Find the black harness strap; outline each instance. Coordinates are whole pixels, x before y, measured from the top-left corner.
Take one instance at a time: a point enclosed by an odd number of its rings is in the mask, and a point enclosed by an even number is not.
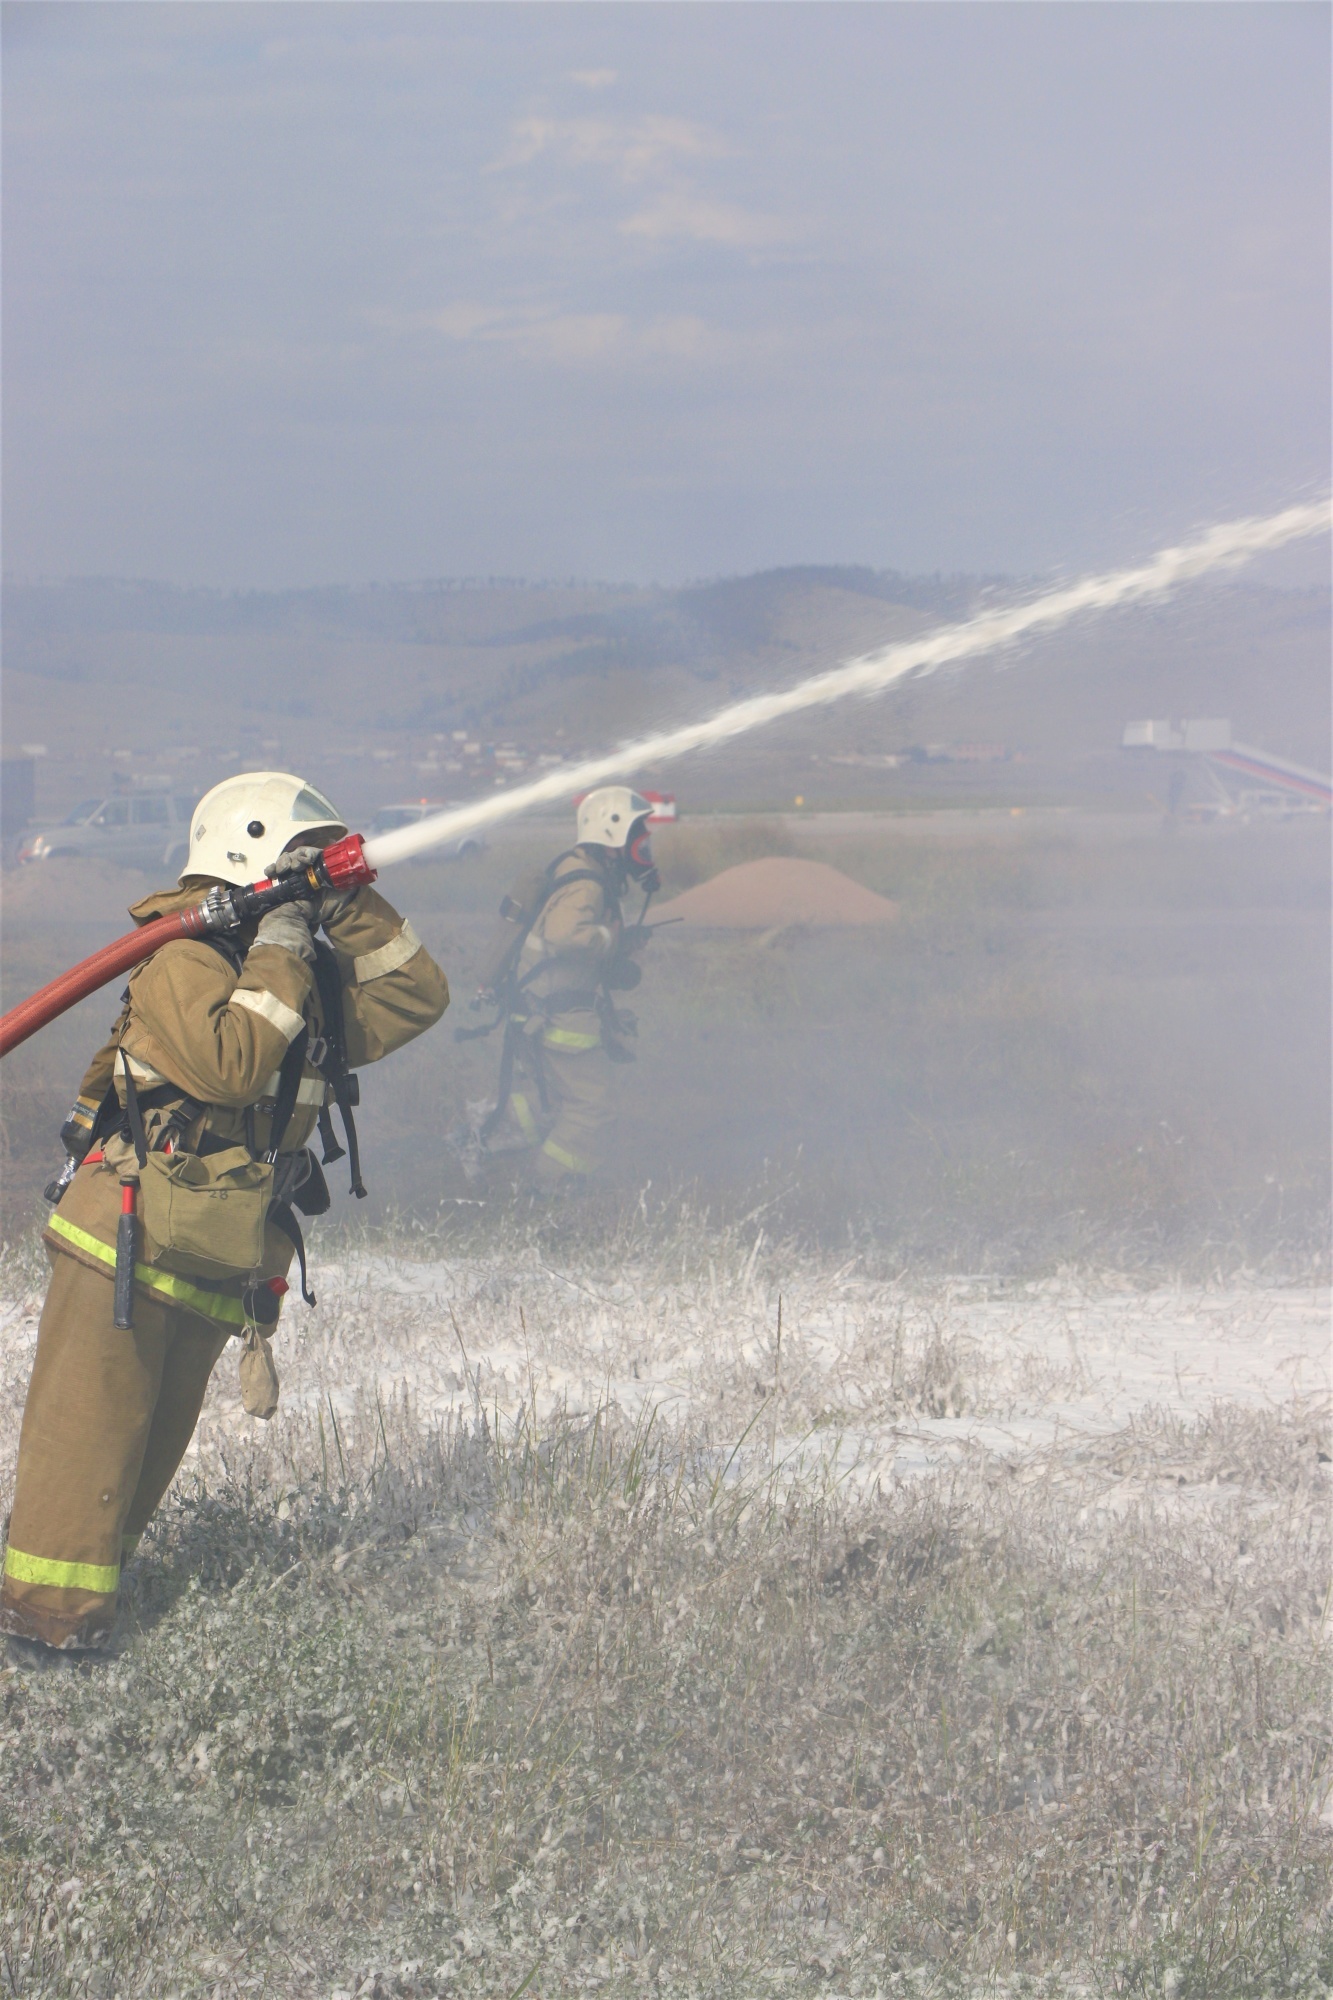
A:
[[[323,1164],[330,1164],[345,1156],[346,1150],[338,1143],[328,1105],[324,1103],[319,1110],[317,1120],[317,1128],[320,1136]]]
[[[304,1303],[313,1308],[316,1304],[316,1296],[309,1287],[304,1237],[292,1208],[286,1204],[274,1204],[270,1210],[270,1220],[288,1239],[293,1245],[299,1264],[301,1293]]]
[[[148,1151],[145,1130],[139,1096],[130,1068],[128,1055],[122,1046],[119,1050],[125,1088],[125,1113],[130,1137],[140,1170],[146,1165]]]
[[[265,1158],[269,1164],[277,1164],[281,1144],[295,1107],[309,1043],[309,1028],[304,1026],[289,1047],[279,1071],[279,1087],[270,1124],[270,1143]],[[269,1218],[293,1245],[299,1262],[301,1295],[305,1303],[313,1308],[317,1300],[309,1286],[304,1237],[289,1200],[275,1200],[269,1208]]]
[[[205,1102],[186,1096],[179,1098],[169,1114],[159,1142],[163,1150],[174,1151],[187,1130],[205,1113],[207,1107]]]
[[[322,1107],[318,1122],[325,1164],[348,1155],[351,1193],[358,1199],[368,1194],[361,1175],[359,1148],[353,1109],[359,1099],[359,1086],[347,1062],[342,980],[333,949],[318,940],[315,947],[315,979],[323,1021],[325,1050],[323,1060],[315,1064],[331,1090],[342,1120],[347,1147],[337,1146],[327,1106]]]
[[[279,1070],[279,1083],[270,1123],[269,1146],[264,1157],[269,1164],[276,1164],[282,1141],[296,1106],[309,1040],[309,1028],[304,1024],[289,1046]]]
[[[113,1081],[107,1088],[86,1136],[76,1134],[76,1129],[69,1125],[61,1128],[61,1137],[68,1151],[81,1160],[90,1151],[95,1149],[119,1127],[123,1117],[122,1107]],[[68,1132],[75,1143],[66,1138]]]
[[[196,941],[206,944],[227,960],[239,978],[244,969],[245,951],[235,938],[228,936],[224,933],[211,933]]]

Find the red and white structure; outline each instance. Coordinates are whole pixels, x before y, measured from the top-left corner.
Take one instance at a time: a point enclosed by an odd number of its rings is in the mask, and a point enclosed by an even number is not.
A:
[[[1243,777],[1311,799],[1326,809],[1333,806],[1333,779],[1274,754],[1238,744],[1232,744],[1228,748],[1209,753],[1212,762]]]
[[[1166,719],[1129,722],[1122,735],[1122,748],[1202,754],[1210,765],[1270,791],[1302,798],[1325,810],[1333,808],[1333,778],[1277,754],[1232,741],[1230,722],[1216,717],[1175,721]]]

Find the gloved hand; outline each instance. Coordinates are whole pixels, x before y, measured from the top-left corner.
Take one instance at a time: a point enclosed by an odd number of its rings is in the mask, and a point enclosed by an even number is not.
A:
[[[295,954],[311,967],[315,964],[314,929],[319,920],[318,905],[313,898],[279,906],[263,915],[257,927],[254,944],[276,946]]]
[[[322,923],[326,923],[351,901],[355,891],[329,889],[302,899],[294,907],[309,911],[308,919],[312,930]],[[321,850],[313,846],[303,846],[285,852],[264,871],[269,879],[278,880],[295,872],[303,872],[319,861]]]

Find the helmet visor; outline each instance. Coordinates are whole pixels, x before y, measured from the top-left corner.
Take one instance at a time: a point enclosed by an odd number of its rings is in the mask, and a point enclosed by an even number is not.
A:
[[[290,818],[293,823],[303,825],[344,826],[340,816],[329,800],[309,786],[304,786],[297,794],[290,811]]]

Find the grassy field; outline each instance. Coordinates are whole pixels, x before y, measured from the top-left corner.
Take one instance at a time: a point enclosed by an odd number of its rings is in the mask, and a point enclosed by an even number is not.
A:
[[[0,1666],[0,1995],[129,1996],[680,1996],[1324,1996],[1333,1990],[1329,1802],[1327,1297],[1304,1288],[1327,1273],[1327,841],[1317,825],[1162,831],[1089,840],[1074,826],[918,837],[771,821],[684,826],[660,842],[668,892],[758,853],[810,852],[901,902],[901,922],[881,934],[666,932],[652,945],[614,1175],[582,1200],[534,1211],[497,1176],[468,1184],[441,1134],[492,1082],[494,1050],[435,1033],[367,1079],[362,1141],[376,1199],[313,1234],[318,1313],[288,1315],[278,1345],[285,1400],[271,1428],[244,1420],[224,1356],[193,1453],[130,1569],[114,1656],[45,1670],[19,1653]],[[18,1412],[43,1278],[31,1228],[57,1125],[115,999],[102,994],[5,1063],[6,1235],[0,1290],[0,1394]],[[539,827],[462,866],[404,868],[390,885],[465,997],[499,894],[558,841]],[[52,872],[7,883],[6,999],[117,932],[133,880]],[[11,1421],[0,1454],[1,1508],[18,1439]]]
[[[636,1995],[980,1995],[1325,1996],[1332,1984],[1327,1402],[1301,1392],[1272,1341],[1281,1294],[1241,1293],[1190,1403],[1112,1404],[1128,1363],[1093,1348],[1089,1312],[1114,1333],[1131,1305],[1045,1284],[1014,1294],[989,1345],[983,1328],[1009,1294],[896,1292],[758,1231],[644,1221],[609,1243],[511,1215],[502,1235],[480,1218],[432,1282],[401,1237],[321,1270],[322,1309],[283,1331],[284,1406],[271,1428],[241,1418],[226,1357],[192,1458],[130,1570],[116,1653],[89,1667],[0,1666],[0,1992],[71,1996]],[[19,1390],[40,1271],[9,1259],[0,1359],[11,1394]],[[861,1413],[900,1470],[849,1477],[841,1457],[856,1379],[868,1391]],[[1207,1294],[1158,1300],[1162,1354],[1210,1309]],[[637,1378],[671,1349],[685,1395]],[[1041,1319],[1055,1330],[1044,1362],[1014,1344]],[[820,1357],[832,1327],[847,1351],[846,1379]],[[1021,1431],[1022,1411],[1056,1413],[1055,1429]]]

